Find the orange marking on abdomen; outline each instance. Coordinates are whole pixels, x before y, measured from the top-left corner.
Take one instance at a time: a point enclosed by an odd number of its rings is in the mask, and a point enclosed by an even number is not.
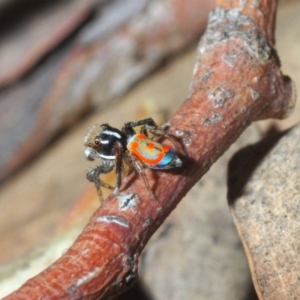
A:
[[[136,138],[143,140],[147,138],[144,134],[138,134],[137,133]]]
[[[151,150],[155,148],[155,144],[153,142],[149,142],[148,144],[147,142],[147,147],[150,151]]]
[[[170,147],[167,145],[162,145],[163,151],[166,153],[170,151]]]
[[[153,158],[153,159],[145,157],[139,150],[139,142],[137,141],[132,141],[129,146],[130,149],[129,150],[142,162],[146,164],[152,165],[156,165],[160,163],[164,156],[165,155],[164,152],[160,151],[159,152],[157,156],[158,157]],[[153,150],[155,147],[155,143],[151,143],[153,144]],[[149,151],[151,151],[150,149]]]

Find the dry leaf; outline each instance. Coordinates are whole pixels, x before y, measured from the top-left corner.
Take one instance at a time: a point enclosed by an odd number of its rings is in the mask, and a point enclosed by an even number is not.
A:
[[[233,159],[229,168],[229,198],[236,226],[244,245],[251,269],[256,290],[261,300],[291,300],[300,298],[300,282],[299,278],[300,268],[300,218],[300,150],[299,146],[300,134],[300,124],[282,136],[282,133],[268,138],[257,144],[240,151]]]

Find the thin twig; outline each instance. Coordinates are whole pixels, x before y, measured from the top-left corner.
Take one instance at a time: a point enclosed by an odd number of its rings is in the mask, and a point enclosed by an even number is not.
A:
[[[274,28],[276,5],[274,0],[249,1],[245,0],[233,1],[219,0],[217,8],[211,13],[207,30],[199,45],[197,60],[189,96],[170,121],[169,133],[175,135],[182,142],[189,156],[184,162],[182,170],[177,173],[146,170],[147,177],[157,199],[151,200],[141,178],[132,174],[128,175],[124,178],[120,196],[109,196],[101,207],[94,214],[83,232],[65,254],[46,270],[28,281],[18,290],[4,299],[105,299],[114,296],[128,288],[137,279],[137,266],[140,253],[151,236],[189,190],[238,137],[253,120],[269,117],[283,118],[293,107],[295,96],[291,80],[281,74],[276,53],[272,47],[274,43]]]

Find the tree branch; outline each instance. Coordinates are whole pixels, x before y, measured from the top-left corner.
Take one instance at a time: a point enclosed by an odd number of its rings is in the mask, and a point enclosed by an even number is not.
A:
[[[218,6],[211,14],[206,32],[199,44],[197,61],[195,66],[190,93],[186,100],[169,122],[170,127],[169,132],[181,140],[189,157],[184,161],[183,168],[178,172],[162,172],[146,170],[146,175],[157,199],[151,200],[141,178],[135,174],[130,174],[124,177],[121,193],[118,197],[112,195],[107,198],[102,206],[94,213],[85,229],[64,255],[46,270],[28,281],[18,290],[3,299],[105,299],[114,296],[128,288],[137,278],[138,257],[150,237],[190,189],[237,138],[252,121],[269,117],[283,118],[294,107],[295,95],[291,80],[280,73],[278,59],[274,48],[274,29],[276,4],[274,0],[248,1],[219,1]]]

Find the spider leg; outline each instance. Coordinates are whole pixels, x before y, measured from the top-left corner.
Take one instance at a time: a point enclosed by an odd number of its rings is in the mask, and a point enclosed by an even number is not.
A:
[[[141,119],[143,120],[129,122],[125,124],[125,128],[131,127],[131,128],[143,125],[148,125],[154,127],[158,127],[154,120],[151,118],[147,118],[145,119]]]
[[[127,152],[128,159],[131,161],[136,171],[141,175],[145,185],[150,195],[151,199],[156,199],[156,198],[150,187],[149,183],[146,176],[144,172],[144,169],[142,163],[133,155],[129,152]]]
[[[135,133],[134,131],[134,127],[141,126],[142,126],[141,131],[139,131],[147,136],[147,133],[146,126],[149,126],[154,128],[158,128],[157,124],[155,122],[152,118],[148,118],[142,120],[129,122],[125,124],[123,130],[127,135],[131,135]]]
[[[118,195],[121,184],[123,167],[123,154],[124,150],[122,144],[118,142],[116,142],[115,147],[116,165],[115,164],[116,168],[117,182],[116,187],[114,191],[114,195]]]
[[[181,144],[171,135],[165,132],[164,130],[160,129],[151,126],[147,126],[146,124],[146,130],[153,134],[155,136],[162,136],[167,139],[168,139],[173,143],[176,148],[183,156],[187,156],[187,154],[184,150]]]
[[[174,137],[167,133],[163,129],[159,129],[157,125],[153,119],[152,118],[148,118],[142,120],[130,122],[125,124],[124,128],[124,132],[133,134],[134,129],[133,128],[137,126],[142,126],[140,132],[141,133],[147,136],[148,136],[148,132],[149,132],[156,136],[162,136],[167,139],[168,139],[174,144],[176,148],[183,156],[187,155],[182,146]]]
[[[101,187],[105,187],[105,188],[113,190],[115,188],[108,184],[101,181],[99,177],[101,173],[104,173],[105,174],[110,172],[113,168],[113,164],[107,162],[103,160],[101,165],[98,166],[93,169],[92,169],[86,173],[86,177],[89,181],[94,183],[101,203],[104,201],[102,192]]]

